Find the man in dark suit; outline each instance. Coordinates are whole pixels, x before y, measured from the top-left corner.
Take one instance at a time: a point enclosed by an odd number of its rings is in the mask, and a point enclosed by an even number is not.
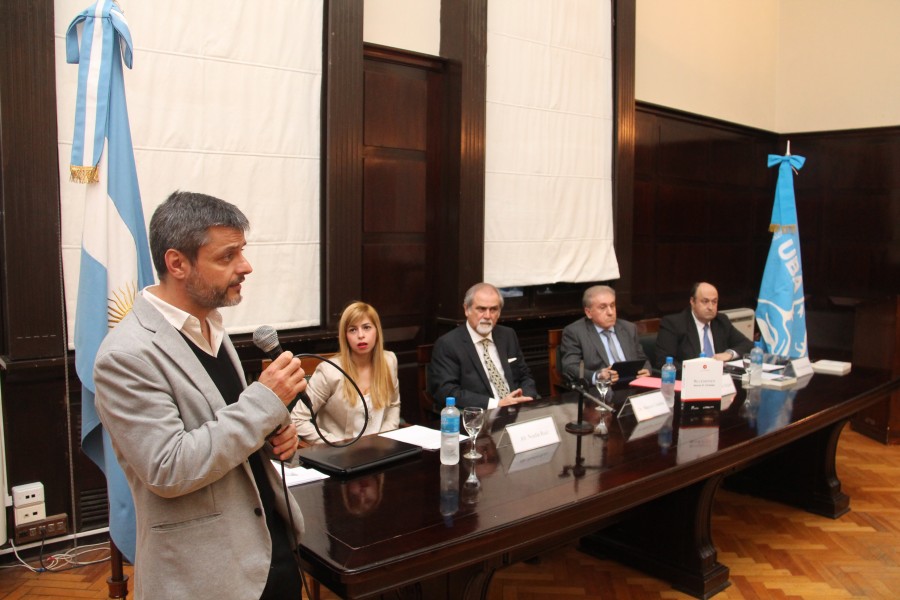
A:
[[[615,290],[609,286],[598,285],[588,288],[583,295],[584,317],[564,327],[560,347],[562,374],[568,380],[574,380],[583,375],[586,384],[594,386],[599,378],[609,378],[614,384],[619,378],[619,374],[609,367],[617,362],[627,360],[645,360],[644,368],[638,372],[638,376],[649,375],[650,363],[642,348],[635,325],[623,319],[617,319]]]
[[[471,287],[466,293],[463,304],[467,323],[458,327],[439,338],[435,343],[429,368],[429,391],[438,404],[444,404],[447,397],[455,397],[457,407],[476,406],[488,409],[530,401],[538,397],[536,387],[520,347],[515,331],[508,327],[497,325],[504,302],[499,290],[491,284],[481,282]]]
[[[735,359],[751,350],[753,345],[749,339],[735,328],[727,316],[718,314],[718,293],[715,287],[708,283],[695,283],[692,289],[689,308],[679,313],[667,316],[662,319],[657,339],[654,365],[658,368],[664,364],[667,356],[672,356],[679,373],[683,361],[696,358],[702,353],[722,361],[727,361]]]

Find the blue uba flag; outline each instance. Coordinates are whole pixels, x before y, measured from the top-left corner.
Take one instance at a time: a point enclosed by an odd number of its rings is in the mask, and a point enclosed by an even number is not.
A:
[[[74,337],[77,373],[82,383],[82,450],[105,472],[110,506],[109,526],[111,538],[126,558],[133,562],[135,550],[135,526],[133,501],[124,474],[114,455],[108,435],[103,429],[94,405],[93,369],[97,351],[104,337],[130,310],[137,292],[154,281],[137,177],[125,97],[122,61],[130,68],[132,63],[132,43],[128,26],[118,6],[111,0],[100,0],[78,15],[69,26],[66,36],[67,63],[79,65],[76,111],[70,172],[72,181],[86,184],[82,244]]]
[[[793,173],[804,166],[805,159],[800,156],[791,156],[789,148],[786,156],[768,155],[768,167],[778,166],[778,176],[770,230],[773,236],[763,276],[755,315],[765,349],[768,353],[791,358],[806,357],[808,353],[802,267],[797,215],[793,182]]]

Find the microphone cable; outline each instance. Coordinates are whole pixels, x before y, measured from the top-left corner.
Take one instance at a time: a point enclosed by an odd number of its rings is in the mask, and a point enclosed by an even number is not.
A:
[[[351,378],[347,372],[331,360],[320,355],[309,353],[299,353],[294,355],[294,357],[302,360],[304,358],[315,358],[327,363],[339,371],[343,376],[347,380],[351,383],[359,398],[362,404],[364,413],[364,419],[362,427],[357,435],[345,443],[335,443],[327,439],[322,433],[317,423],[317,413],[313,412],[311,401],[309,407],[311,418],[310,420],[321,440],[330,446],[337,448],[343,448],[351,445],[360,439],[364,434],[369,422],[369,409],[364,397],[356,382]]]
[[[357,384],[349,374],[331,360],[320,355],[309,353],[298,353],[293,356],[298,359],[309,358],[315,358],[327,363],[339,371],[352,385],[361,401],[364,412],[363,426],[357,436],[342,444],[333,443],[323,435],[317,423],[316,415],[313,411],[311,401],[309,407],[312,423],[319,437],[327,444],[336,448],[343,448],[351,445],[360,439],[364,433],[369,421],[369,415],[368,406],[362,393]],[[296,536],[294,519],[290,501],[288,496],[289,490],[287,483],[285,461],[278,459],[281,467],[282,490],[284,495],[288,520],[288,527],[291,544],[294,549],[293,553],[301,578],[302,586],[305,591],[307,598],[312,598],[309,589],[299,553],[299,541]]]

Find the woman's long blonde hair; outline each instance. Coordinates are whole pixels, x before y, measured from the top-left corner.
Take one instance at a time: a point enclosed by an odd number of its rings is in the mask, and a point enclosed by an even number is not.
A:
[[[358,372],[351,356],[351,351],[347,342],[347,332],[351,325],[365,318],[369,319],[376,328],[376,339],[375,346],[370,353],[372,360],[372,369],[370,387],[369,391],[373,407],[379,409],[387,407],[391,400],[394,390],[390,369],[384,356],[382,328],[377,311],[370,305],[361,301],[357,301],[352,303],[343,311],[339,325],[339,342],[341,365],[355,382],[358,378]],[[356,390],[348,380],[344,379],[343,384],[344,394],[351,406],[355,406],[358,396]]]

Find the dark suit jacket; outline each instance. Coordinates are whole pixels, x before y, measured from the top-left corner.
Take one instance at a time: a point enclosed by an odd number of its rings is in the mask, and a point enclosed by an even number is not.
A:
[[[682,312],[664,317],[661,321],[656,343],[655,361],[654,366],[659,369],[665,362],[667,356],[673,356],[676,367],[680,374],[683,360],[697,358],[703,349],[701,344],[691,310],[687,308]],[[727,349],[734,350],[742,355],[750,351],[754,345],[748,338],[736,329],[726,315],[719,313],[710,325],[715,352],[721,352]]]
[[[574,380],[578,378],[580,370],[580,362],[584,361],[584,376],[589,385],[591,381],[591,373],[610,366],[613,361],[607,354],[593,321],[585,317],[564,327],[560,348],[560,355],[562,374],[564,378]],[[614,328],[626,360],[642,359],[646,361],[645,368],[650,369],[649,361],[643,350],[634,323],[618,318]]]
[[[489,400],[493,395],[488,377],[479,357],[480,349],[475,348],[466,325],[462,325],[442,336],[435,342],[428,370],[428,388],[438,405],[444,405],[447,397],[455,397],[457,407],[476,406],[487,408]],[[525,396],[539,398],[536,387],[521,350],[515,331],[510,328],[498,325],[494,328],[492,336],[503,367],[504,374],[511,391],[521,387]]]

